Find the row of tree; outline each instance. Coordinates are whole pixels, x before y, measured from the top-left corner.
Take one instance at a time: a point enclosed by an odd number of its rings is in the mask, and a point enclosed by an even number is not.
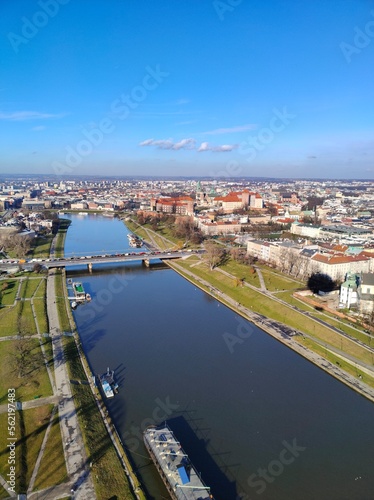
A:
[[[157,231],[163,228],[169,229],[174,237],[184,240],[184,245],[190,242],[193,244],[198,244],[202,242],[204,238],[200,230],[195,225],[192,217],[185,217],[162,213],[155,215],[145,215],[141,212],[136,219],[140,225],[149,224],[154,231]]]
[[[0,249],[6,253],[11,251],[17,258],[21,258],[25,257],[31,248],[32,244],[32,238],[31,236],[16,234],[10,234],[6,235],[0,235]]]

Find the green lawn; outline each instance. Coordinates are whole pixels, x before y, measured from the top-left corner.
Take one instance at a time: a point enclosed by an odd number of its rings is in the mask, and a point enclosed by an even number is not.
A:
[[[162,251],[172,248],[175,248],[175,244],[166,240],[160,235],[156,233],[152,232],[152,236],[153,240],[156,244],[158,248]],[[147,239],[150,240],[150,238]]]
[[[18,371],[14,361],[15,357],[15,341],[6,341],[0,342],[0,405],[6,401],[8,388],[14,388],[16,391],[16,399],[20,401],[25,401],[33,399],[36,396],[44,397],[52,395],[52,390],[46,368],[43,362],[41,350],[38,339],[28,339],[30,347],[29,355],[33,362],[25,367],[26,375],[22,378],[18,378]]]
[[[371,377],[365,373],[355,366],[343,360],[339,357],[328,351],[322,346],[310,339],[298,337],[294,337],[298,342],[303,345],[322,356],[333,364],[335,364],[354,377],[358,377],[358,375],[361,375],[361,378],[365,383],[374,388],[374,377]]]
[[[309,312],[313,312],[315,310],[313,306],[307,304],[293,297],[293,295],[294,291],[284,291],[286,292],[282,292],[275,294],[275,297],[277,297],[282,300],[296,307],[301,310]]]
[[[250,284],[259,288],[260,286],[260,281],[258,275],[256,271],[253,272],[253,267],[248,265],[239,263],[231,259],[219,268],[235,276],[240,279],[244,278],[245,282]]]
[[[26,276],[26,278],[21,281],[19,279],[20,287],[19,297],[24,298],[26,297],[26,293],[27,285],[28,278]]]
[[[56,412],[49,434],[44,452],[34,486],[34,491],[41,490],[61,483],[68,479],[65,461],[58,415]]]
[[[20,302],[21,308],[21,315],[22,327],[26,330],[26,334],[29,335],[33,335],[37,334],[36,324],[34,319],[32,310],[31,303],[28,299],[27,301],[24,301]]]
[[[143,239],[147,239],[147,234],[145,230],[140,226],[129,220],[125,222],[124,222],[126,226],[131,232],[136,233],[139,237]]]
[[[369,346],[371,346],[371,337],[351,327],[345,323],[340,322],[339,320],[321,312],[314,311],[312,315],[321,319],[327,323],[339,329],[344,332],[350,336],[359,340]],[[374,340],[373,345],[374,347]]]
[[[9,497],[9,495],[7,491],[0,485],[0,499],[8,499]]]
[[[19,284],[19,280],[17,279],[3,279],[5,280],[0,280],[0,287],[2,290],[2,296],[1,305],[4,306],[9,305],[13,305],[15,299]],[[7,288],[3,288],[5,283],[7,284]]]
[[[277,294],[278,297],[294,305],[300,309],[313,313],[313,316],[321,319],[327,323],[341,330],[354,338],[359,340],[369,346],[373,343],[371,337],[363,332],[363,328],[344,318],[339,318],[328,311],[317,311],[314,306],[310,305],[303,301],[293,297],[292,296],[292,292],[284,292],[286,293]],[[284,295],[288,293],[290,296]]]
[[[17,415],[23,416],[24,424],[24,431],[20,433],[21,437],[19,447],[21,451],[20,456],[26,458],[26,463],[21,468],[21,472],[27,486],[29,484],[35,463],[39,453],[41,446],[50,418],[53,407],[52,405],[47,405],[36,408],[27,410],[17,413]],[[22,421],[20,426],[22,428]]]
[[[301,288],[305,288],[305,285],[292,279],[269,270],[262,268],[261,270],[262,274],[266,287],[269,291],[286,290],[296,290]]]
[[[60,223],[58,232],[56,236],[55,251],[55,256],[58,257],[63,257],[64,255],[64,246],[66,234],[69,227],[71,223],[71,219],[60,219]]]
[[[44,278],[36,279],[38,278],[28,278],[26,282],[26,289],[25,293],[24,298],[32,298],[34,294],[38,288],[42,280],[44,281]]]
[[[167,227],[161,223],[160,223],[157,228],[156,234],[158,233],[162,236],[168,239],[172,243],[173,243],[178,247],[182,246],[184,242],[184,241],[177,238],[173,235],[172,230],[171,228]],[[152,232],[152,228],[151,224],[146,223],[143,227],[144,227],[151,230]],[[170,246],[170,243],[167,244]]]
[[[4,308],[0,310],[0,333],[1,337],[13,335],[18,335],[18,319],[21,313],[22,307],[21,302],[17,302],[14,307]]]
[[[18,411],[15,413],[16,431],[16,447],[15,451],[16,469],[16,489],[17,493],[26,493],[39,452],[49,420],[53,406],[48,405],[23,411]],[[0,435],[0,473],[4,478],[9,471],[9,466],[7,462],[9,451],[6,447],[8,434],[3,431]],[[7,414],[0,414],[0,424],[2,429],[7,429],[6,420]]]
[[[53,237],[53,235],[42,236],[33,239],[33,245],[31,250],[33,259],[34,258],[48,258],[50,253],[50,248]]]
[[[63,274],[56,274],[55,279],[56,298],[56,302],[58,310],[60,325],[62,331],[71,331],[70,324],[67,312],[66,305],[66,300],[65,292],[63,284]]]
[[[155,242],[161,251],[172,247],[177,248],[181,248],[185,242],[177,238],[172,234],[172,230],[162,224],[158,225],[157,231],[154,231],[151,224],[145,224],[141,226],[131,221],[126,221],[125,223],[128,228],[142,238],[150,242],[150,238],[144,228],[151,230],[152,237]],[[165,241],[164,237],[165,238],[171,241]]]
[[[39,328],[41,334],[49,332],[48,325],[46,306],[46,303],[44,298],[34,298],[33,301],[34,308]]]
[[[356,357],[369,365],[373,364],[372,354],[365,349],[324,326],[301,313],[293,310],[287,306],[273,300],[254,290],[247,287],[236,287],[233,279],[221,274],[215,270],[211,271],[205,266],[197,266],[192,269],[194,273],[204,279],[236,301],[248,308],[265,316],[276,320],[317,338],[351,355]],[[186,269],[191,270],[187,261],[177,263]]]
[[[34,296],[34,298],[38,297],[42,297],[43,299],[46,295],[46,278],[42,279],[39,285],[39,287],[36,292]]]

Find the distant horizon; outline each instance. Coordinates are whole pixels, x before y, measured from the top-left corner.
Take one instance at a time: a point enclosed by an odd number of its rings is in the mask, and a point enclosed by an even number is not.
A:
[[[26,172],[22,173],[7,173],[0,172],[0,182],[2,182],[1,177],[41,177],[54,179],[56,182],[60,182],[77,179],[87,179],[91,178],[96,179],[124,179],[135,180],[139,179],[144,180],[200,180],[208,182],[216,181],[218,182],[223,181],[232,182],[253,180],[254,181],[280,181],[285,182],[300,181],[323,182],[329,181],[334,182],[359,182],[374,183],[374,179],[354,178],[314,178],[302,177],[298,178],[286,177],[250,176],[245,176],[214,178],[209,176],[187,175],[135,175],[128,174],[116,175],[94,174],[81,174],[67,175],[62,177],[58,177],[54,174],[40,173],[30,173]]]

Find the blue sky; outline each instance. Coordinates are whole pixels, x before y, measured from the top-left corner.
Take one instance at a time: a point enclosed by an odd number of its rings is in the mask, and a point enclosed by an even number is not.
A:
[[[374,96],[373,73],[374,49],[374,2],[370,0],[315,0],[311,2],[296,0],[19,0],[0,4],[0,52],[1,56],[0,93],[0,172],[41,173],[64,175],[104,174],[113,175],[179,175],[223,177],[236,176],[374,178]]]

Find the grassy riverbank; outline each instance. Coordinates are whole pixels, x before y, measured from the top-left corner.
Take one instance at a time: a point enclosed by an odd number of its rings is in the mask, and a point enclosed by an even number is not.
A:
[[[374,388],[374,376],[369,375],[359,368],[355,362],[330,352],[328,348],[330,346],[341,352],[349,358],[351,356],[368,365],[373,367],[373,353],[315,320],[314,316],[307,316],[302,312],[297,311],[277,301],[276,296],[266,295],[255,289],[244,286],[238,285],[238,279],[242,278],[243,269],[235,265],[225,267],[233,272],[231,277],[221,273],[219,269],[210,271],[208,267],[196,257],[192,257],[183,261],[177,261],[182,270],[173,266],[173,262],[169,262],[170,267],[175,268],[182,276],[184,268],[187,272],[183,275],[200,286],[199,278],[209,283],[214,289],[218,290],[240,304],[252,311],[273,319],[311,336],[311,339],[303,338],[297,335],[294,339],[314,352],[335,364],[357,379],[364,380],[367,385]],[[282,282],[282,289],[288,287],[290,291],[299,288],[300,284],[279,275],[275,280],[278,289]],[[329,318],[324,318],[322,314],[312,309],[317,316],[326,319],[335,326],[336,320]],[[203,286],[203,289],[225,303],[222,297]],[[195,274],[195,280],[189,273]],[[241,314],[240,310],[236,309],[237,314]]]
[[[204,261],[195,255],[186,260],[178,261],[178,265],[182,267],[177,269],[172,262],[167,263],[173,268],[219,300],[225,303],[223,294],[252,311],[304,333],[304,337],[295,335],[295,340],[320,356],[335,364],[360,381],[364,380],[367,385],[374,388],[374,356],[372,351],[364,346],[371,347],[371,336],[366,334],[361,328],[328,312],[312,306],[293,294],[305,288],[305,283],[264,265],[252,266],[241,264],[231,259],[226,260],[220,267],[211,271]],[[145,225],[140,227],[130,221],[132,231],[139,233],[147,231]],[[262,286],[259,277],[259,272],[262,277]],[[199,279],[208,283],[202,285]],[[183,274],[183,268],[188,272]]]
[[[71,219],[65,219],[61,218],[60,221],[58,232],[56,236],[55,249],[55,257],[59,258],[64,256],[64,246],[65,242],[66,234],[71,223]]]
[[[105,425],[98,404],[105,415],[107,412],[98,389],[93,393],[86,374],[91,372],[79,342],[79,339],[67,296],[65,270],[56,274],[56,301],[58,308],[61,330],[71,332],[75,335],[64,339],[64,350],[70,378],[72,380],[71,389],[75,402],[79,423],[85,445],[88,460],[91,465],[92,474],[96,495],[99,500],[105,500],[113,498],[118,498],[121,491],[121,498],[130,500],[135,498],[127,475]],[[139,499],[146,498],[142,495],[140,484],[132,470],[109,416],[107,415],[106,420],[114,436],[118,448],[135,485]]]
[[[80,383],[73,383],[71,387],[77,411],[79,422],[83,435],[89,463],[92,463],[91,469],[97,497],[100,500],[118,497],[119,492],[121,492],[121,498],[127,499],[131,499],[135,498],[125,473],[103,421],[90,386],[87,382],[86,376],[83,368],[75,341],[73,337],[66,337],[64,344],[65,354],[71,379]]]
[[[45,275],[32,272],[24,272],[17,277],[0,279],[0,285],[3,289],[2,304],[0,311],[0,334],[3,339],[0,343],[0,405],[7,404],[9,389],[15,389],[15,401],[22,402],[24,406],[46,397],[52,396],[53,392],[46,367],[51,361],[50,339],[38,335],[38,330],[42,334],[48,333],[48,321],[45,304],[46,298],[46,282]],[[53,404],[42,404],[36,408],[24,409],[15,413],[16,433],[16,463],[17,467],[16,492],[26,493],[40,452],[41,444],[45,437],[54,406]],[[54,421],[46,443],[46,451],[41,458],[40,464],[33,490],[39,490],[64,482],[67,476],[60,432],[58,423]],[[10,452],[6,448],[6,440],[9,436],[5,431],[8,427],[5,421],[8,413],[1,413],[0,418],[0,427],[4,432],[0,433],[0,473],[4,478],[9,471],[8,457]],[[41,344],[46,349],[46,356],[44,360]],[[51,457],[53,457],[53,466],[51,466]],[[17,338],[10,338],[12,334]]]

